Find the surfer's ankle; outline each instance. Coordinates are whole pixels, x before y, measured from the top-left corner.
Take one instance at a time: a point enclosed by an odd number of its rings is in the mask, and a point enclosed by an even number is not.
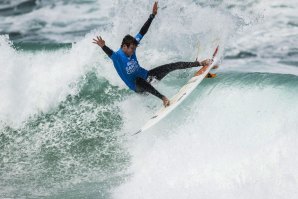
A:
[[[166,107],[170,105],[170,102],[167,97],[163,96],[162,98],[163,102],[163,105]]]

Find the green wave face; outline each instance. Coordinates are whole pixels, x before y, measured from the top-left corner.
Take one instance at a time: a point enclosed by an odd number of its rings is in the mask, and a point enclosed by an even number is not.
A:
[[[31,117],[20,128],[15,128],[2,124],[0,134],[0,162],[1,168],[0,176],[1,180],[0,185],[2,190],[1,197],[12,196],[17,198],[25,195],[31,198],[50,195],[55,196],[63,186],[62,196],[58,193],[57,198],[64,197],[63,192],[69,190],[74,190],[75,197],[80,198],[83,190],[87,189],[90,190],[90,186],[95,188],[101,187],[86,194],[90,196],[100,191],[103,196],[108,194],[109,187],[114,186],[120,183],[124,176],[120,175],[122,170],[126,168],[129,162],[129,156],[127,152],[123,147],[123,137],[119,137],[119,131],[121,130],[123,123],[120,110],[115,103],[123,98],[126,93],[109,84],[106,80],[98,79],[94,73],[91,73],[86,76],[86,80],[82,80],[82,86],[81,91],[75,96],[68,96],[67,99],[47,113],[41,113]]]

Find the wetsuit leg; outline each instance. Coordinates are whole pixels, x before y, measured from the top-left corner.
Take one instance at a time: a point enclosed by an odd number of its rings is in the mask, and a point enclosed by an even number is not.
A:
[[[193,67],[200,66],[200,63],[197,61],[193,62],[179,62],[162,65],[152,69],[148,71],[148,75],[149,77],[153,77],[157,79],[158,80],[160,80],[166,76],[169,72],[179,69],[184,69]]]
[[[152,94],[161,99],[164,97],[164,96],[157,91],[152,85],[145,80],[139,77],[137,78],[136,79],[136,91],[137,93],[148,92]]]

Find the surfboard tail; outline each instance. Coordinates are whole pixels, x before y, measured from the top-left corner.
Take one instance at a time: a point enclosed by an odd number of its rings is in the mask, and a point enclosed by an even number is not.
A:
[[[211,64],[216,61],[215,58],[218,52],[219,46],[218,44],[217,46],[213,53],[212,58],[212,63]],[[206,69],[204,68],[206,68],[204,65],[204,67],[197,71],[194,75],[194,76],[198,76],[202,74],[203,74]],[[217,75],[213,76],[212,77],[212,78],[216,76]]]

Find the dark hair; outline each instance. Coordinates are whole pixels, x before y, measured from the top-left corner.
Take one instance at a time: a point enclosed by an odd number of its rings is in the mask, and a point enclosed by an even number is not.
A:
[[[123,45],[126,45],[128,47],[132,44],[136,45],[137,46],[138,46],[138,42],[135,38],[128,34],[128,35],[125,36],[122,41],[121,47],[123,47]]]

